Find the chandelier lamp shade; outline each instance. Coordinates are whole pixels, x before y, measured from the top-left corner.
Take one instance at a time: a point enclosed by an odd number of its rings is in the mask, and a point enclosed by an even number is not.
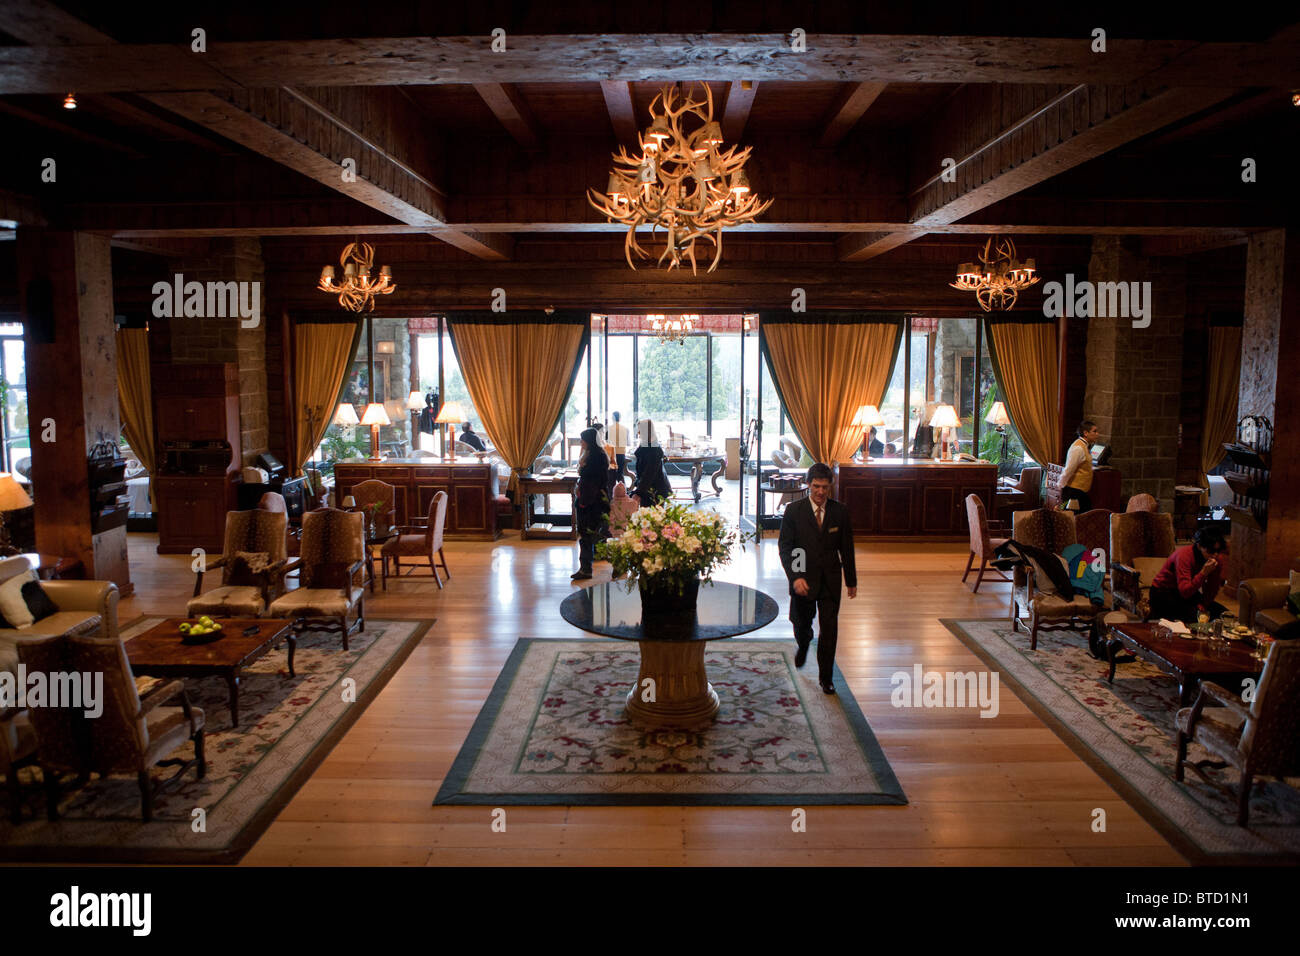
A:
[[[358,241],[346,246],[340,256],[340,262],[343,272],[341,281],[336,281],[335,266],[327,265],[322,270],[318,286],[319,291],[337,295],[340,306],[354,312],[373,311],[376,296],[391,294],[396,287],[392,280],[391,268],[386,265],[381,267],[377,276],[373,274],[374,246]]]
[[[862,457],[864,461],[870,460],[869,451],[868,436],[871,428],[884,425],[885,421],[876,405],[863,405],[858,408],[851,423],[852,427],[862,428]]]
[[[1025,290],[1038,282],[1035,260],[1031,258],[1023,262],[1018,259],[1014,242],[1009,238],[993,236],[987,239],[979,258],[979,264],[963,263],[959,266],[956,279],[950,286],[961,291],[974,291],[980,306],[986,312],[995,310],[1004,311],[1014,307],[1019,292]]]
[[[590,188],[587,200],[609,221],[626,225],[625,258],[634,270],[633,252],[640,258],[652,257],[637,241],[637,229],[649,226],[652,237],[662,228],[666,245],[657,262],[673,269],[688,260],[696,273],[696,240],[713,245],[713,260],[707,271],[714,272],[722,256],[722,230],[752,221],[771,205],[772,200],[761,201],[752,193],[744,168],[752,147],[722,149],[721,126],[714,120],[712,92],[706,83],[702,100],[692,91],[683,94],[679,84],[662,88],[650,105],[651,124],[642,135],[639,152],[630,155],[625,147],[612,157],[615,162],[603,194]]]
[[[686,337],[694,332],[699,325],[701,319],[700,315],[683,315],[672,317],[660,314],[646,315],[651,330],[663,343],[684,343]]]

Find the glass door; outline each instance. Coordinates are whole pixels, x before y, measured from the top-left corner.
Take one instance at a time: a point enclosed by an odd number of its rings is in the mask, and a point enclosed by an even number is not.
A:
[[[739,526],[746,534],[758,531],[761,506],[761,493],[758,489],[761,478],[761,413],[759,403],[760,375],[760,356],[756,322],[754,328],[742,329],[739,396],[741,435],[741,472],[739,484]]]

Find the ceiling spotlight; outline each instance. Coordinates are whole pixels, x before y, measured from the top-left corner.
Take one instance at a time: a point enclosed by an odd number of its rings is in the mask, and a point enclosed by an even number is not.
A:
[[[77,108],[77,103],[74,92],[69,92],[63,102],[63,108],[71,110]]]
[[[1292,95],[1291,97],[1293,105],[1300,108],[1300,90],[1292,91]]]

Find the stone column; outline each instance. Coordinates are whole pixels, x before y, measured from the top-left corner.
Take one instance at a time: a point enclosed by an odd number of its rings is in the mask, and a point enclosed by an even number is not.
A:
[[[32,441],[32,475],[37,547],[41,553],[79,558],[88,578],[114,581],[124,595],[131,593],[125,525],[99,534],[92,533],[88,460],[91,445],[104,441],[117,442],[120,433],[110,243],[106,236],[21,226],[17,244],[20,299],[25,325],[25,354]]]

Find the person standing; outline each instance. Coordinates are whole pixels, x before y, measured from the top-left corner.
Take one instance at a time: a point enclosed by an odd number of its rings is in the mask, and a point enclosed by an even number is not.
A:
[[[1079,437],[1071,444],[1058,484],[1061,496],[1061,506],[1068,508],[1071,501],[1078,501],[1078,513],[1089,511],[1092,507],[1089,493],[1091,488],[1093,473],[1091,446],[1099,441],[1101,433],[1093,421],[1087,420],[1080,423],[1077,433]]]
[[[591,579],[595,544],[605,522],[608,509],[608,499],[606,495],[606,481],[608,470],[608,459],[597,441],[598,436],[595,428],[588,428],[581,433],[582,449],[580,456],[574,520],[579,534],[579,547],[580,569],[572,575],[572,580]]]
[[[654,445],[654,429],[651,421],[643,420],[639,426],[641,445],[635,452],[636,475],[631,493],[639,498],[643,507],[652,507],[672,497],[672,490],[664,469],[664,457],[662,449]]]
[[[856,598],[857,584],[854,544],[848,509],[841,503],[831,498],[832,470],[824,463],[816,463],[808,469],[809,496],[789,504],[783,515],[779,539],[779,552],[790,586],[791,601],[789,614],[797,645],[795,666],[803,667],[813,638],[812,626],[814,617],[819,617],[818,652],[819,683],[824,693],[834,695],[833,677],[842,584],[846,585],[849,598]]]
[[[621,416],[619,411],[614,411],[612,415],[613,423],[610,428],[608,437],[609,443],[613,449],[615,462],[620,482],[626,477],[626,453],[629,440],[629,429],[621,423]]]

